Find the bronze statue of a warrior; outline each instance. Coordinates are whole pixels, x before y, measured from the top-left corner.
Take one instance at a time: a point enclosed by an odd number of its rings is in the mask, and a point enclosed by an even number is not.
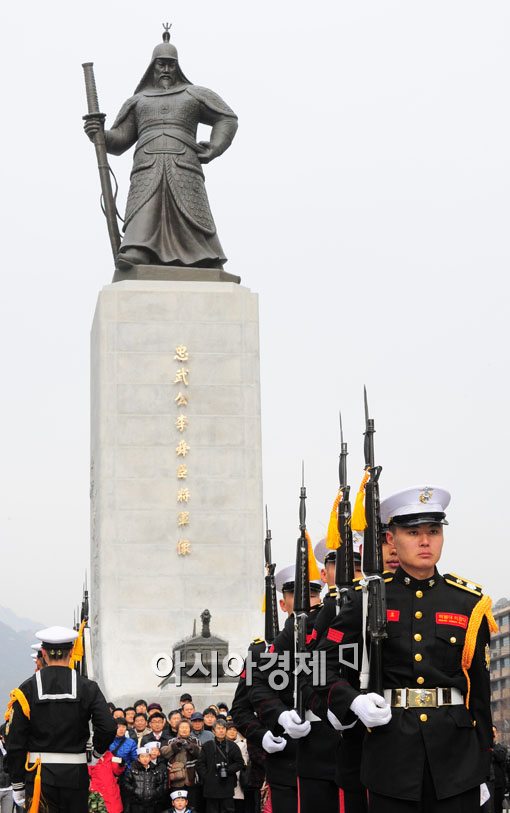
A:
[[[124,224],[124,234],[116,261],[118,270],[128,271],[138,264],[221,268],[226,259],[218,238],[205,187],[202,166],[220,155],[230,146],[237,129],[237,116],[217,94],[206,88],[193,85],[185,76],[179,64],[177,50],[170,42],[169,26],[165,26],[163,41],[154,50],[151,61],[134,94],[123,105],[111,129],[104,131],[106,152],[119,156],[135,144],[134,158]],[[85,131],[92,141],[103,127],[104,115],[97,113],[85,117]],[[210,141],[197,143],[197,128],[200,123],[211,126]]]

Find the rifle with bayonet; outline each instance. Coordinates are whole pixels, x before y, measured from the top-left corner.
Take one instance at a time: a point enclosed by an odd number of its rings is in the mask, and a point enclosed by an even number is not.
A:
[[[87,583],[87,573],[85,573],[85,579],[83,591],[83,596],[81,608],[81,622],[85,622],[85,627],[88,627],[89,611],[89,595]],[[80,674],[87,677],[87,661],[85,643],[85,629],[84,632],[84,641],[83,639],[84,652],[82,660],[80,664]]]
[[[347,443],[344,443],[341,413],[340,414],[340,427],[341,449],[339,459],[339,488],[341,492],[341,497],[338,507],[338,530],[340,538],[340,546],[336,552],[335,581],[337,591],[336,610],[338,615],[347,590],[352,586],[354,575],[354,562],[351,520],[350,487],[347,483]]]
[[[272,562],[271,545],[272,536],[269,528],[267,506],[265,510],[266,518],[266,534],[264,546],[265,562],[265,568],[266,572],[265,579],[265,641],[272,644],[279,632],[278,611],[275,578],[275,569],[276,565]]]
[[[370,638],[368,675],[362,671],[362,688],[383,695],[382,652],[382,644],[387,635],[386,601],[385,584],[383,577],[382,533],[379,498],[379,478],[383,467],[375,465],[374,445],[375,421],[369,417],[366,387],[364,393],[365,417],[364,449],[365,467],[370,476],[365,488],[365,504],[366,528],[364,533],[362,570],[368,593],[368,604],[366,616],[363,620]]]
[[[297,541],[294,593],[294,645],[295,659],[294,706],[301,720],[304,721],[305,710],[303,697],[302,672],[298,670],[298,666],[301,654],[306,652],[306,640],[307,616],[310,611],[310,591],[308,553],[308,542],[306,536],[306,490],[304,482],[304,462],[302,468],[302,485],[300,491],[299,519],[300,535]]]

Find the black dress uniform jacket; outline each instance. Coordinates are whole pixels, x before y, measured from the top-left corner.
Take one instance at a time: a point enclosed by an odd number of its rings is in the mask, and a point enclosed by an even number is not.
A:
[[[116,735],[116,721],[112,718],[103,694],[95,682],[79,675],[74,669],[58,666],[49,666],[35,674],[20,686],[30,706],[30,720],[25,716],[18,701],[14,703],[7,739],[8,764],[12,782],[17,783],[28,781],[33,782],[34,773],[26,774],[25,767],[27,752],[51,752],[75,754],[84,754],[89,736],[89,721],[92,720],[94,730],[93,747],[99,753],[105,752]],[[64,788],[79,788],[88,787],[88,772],[86,764],[42,764],[41,784]]]
[[[277,767],[283,768],[285,758],[288,771],[285,782],[276,776],[273,781],[279,784],[296,784],[296,776],[335,782],[336,764],[336,753],[339,746],[339,734],[327,723],[319,720],[311,722],[311,731],[307,736],[294,741],[287,737],[288,744],[280,754],[272,755],[266,760],[268,779],[270,783],[270,773]],[[289,684],[287,688],[277,691],[271,688],[267,681],[268,672],[259,672],[254,675],[254,685],[251,695],[259,717],[275,735],[282,735],[283,731],[278,722],[279,715],[284,711],[294,708],[293,685],[292,675],[289,676]],[[294,617],[290,616],[286,621],[282,630],[274,642],[274,650],[280,653],[289,652],[291,673],[293,669],[294,631]],[[311,635],[316,620],[322,611],[322,604],[312,607],[307,619],[307,643],[311,642]]]
[[[391,722],[367,732],[364,739],[361,773],[362,784],[375,793],[411,801],[420,799],[425,762],[429,765],[437,798],[442,799],[459,794],[484,782],[488,775],[492,728],[490,709],[489,650],[489,628],[485,616],[479,628],[473,660],[469,673],[471,687],[469,708],[464,705],[445,705],[435,708],[392,708]],[[467,628],[471,614],[482,592],[462,579],[441,575],[436,571],[432,578],[421,581],[409,577],[400,567],[386,585],[388,638],[383,643],[384,689],[456,688],[466,697],[468,685],[461,663]],[[359,692],[344,678],[338,679],[338,644],[356,642],[361,649],[362,602],[361,591],[353,589],[339,615],[334,618],[318,646],[328,651],[329,708],[345,725],[356,719],[348,708]]]
[[[249,690],[246,679],[246,670],[241,674],[231,707],[231,714],[234,722],[239,731],[246,739],[249,758],[249,772],[248,787],[262,787],[265,776],[266,754],[262,746],[262,741],[267,729],[259,720],[250,699]],[[261,652],[266,650],[266,642],[262,639],[254,639],[248,649],[249,655],[255,663]]]

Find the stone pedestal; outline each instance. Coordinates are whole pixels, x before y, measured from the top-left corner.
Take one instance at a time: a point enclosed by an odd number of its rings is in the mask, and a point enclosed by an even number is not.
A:
[[[95,675],[108,699],[133,701],[140,697],[154,698],[168,691],[168,707],[182,689],[157,689],[162,679],[154,674],[151,663],[156,653],[171,653],[175,643],[190,635],[205,607],[211,612],[215,634],[228,642],[229,652],[243,654],[251,638],[264,632],[260,608],[263,585],[263,541],[258,316],[258,296],[238,284],[226,282],[157,281],[118,281],[100,291],[92,331],[91,388],[91,633]],[[215,692],[205,683],[199,692],[195,683],[194,692],[210,699],[229,695],[221,685]]]

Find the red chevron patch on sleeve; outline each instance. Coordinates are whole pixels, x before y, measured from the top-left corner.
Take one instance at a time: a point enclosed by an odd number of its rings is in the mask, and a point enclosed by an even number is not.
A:
[[[340,643],[344,637],[344,633],[341,631],[333,628],[329,628],[326,637],[327,639],[336,643]]]

